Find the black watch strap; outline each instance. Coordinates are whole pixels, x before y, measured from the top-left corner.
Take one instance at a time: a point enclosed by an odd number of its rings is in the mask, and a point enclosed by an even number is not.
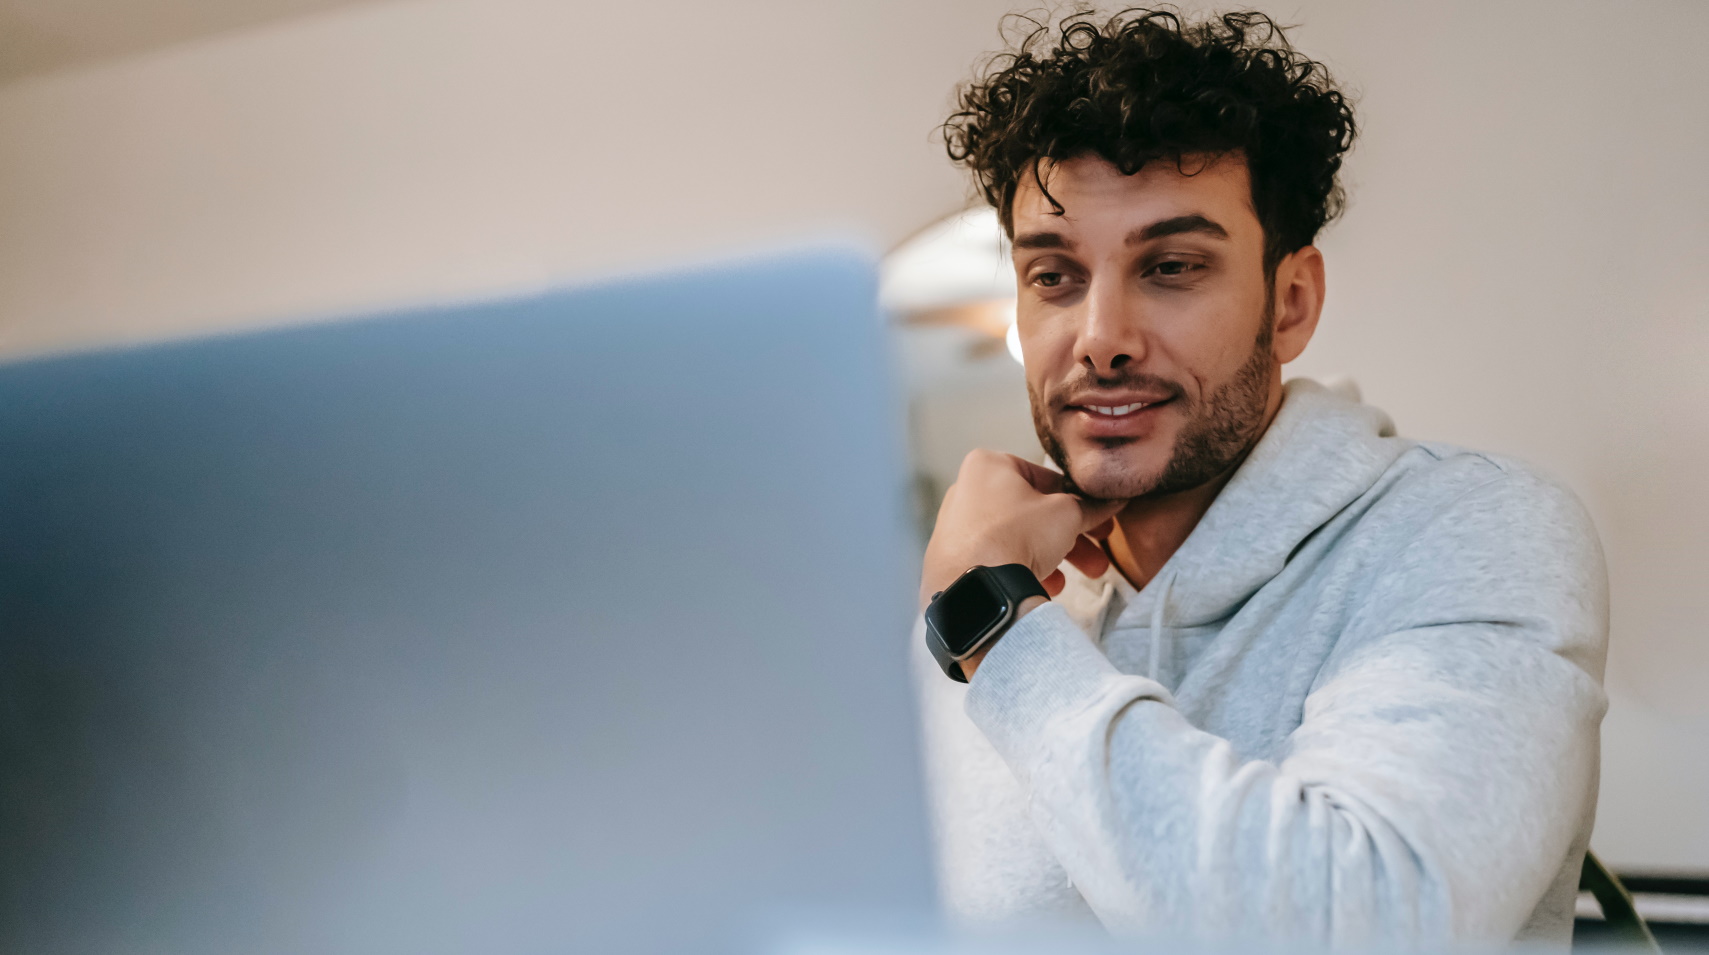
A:
[[[927,648],[939,666],[950,679],[960,683],[967,683],[968,680],[959,662],[950,655],[946,647],[928,630],[925,641]]]
[[[1048,597],[1048,593],[1026,564],[1013,563],[991,567],[973,568],[984,572],[985,579],[1001,591],[1009,604],[1018,611],[1020,603],[1033,596]],[[926,645],[933,658],[951,679],[963,683],[969,682],[960,664],[928,626]],[[1017,618],[1012,615],[981,641],[981,645],[988,645],[1011,626]]]
[[[999,584],[1006,594],[1017,606],[1027,598],[1036,596],[1049,598],[1049,594],[1027,565],[1016,563],[986,568],[989,574]]]

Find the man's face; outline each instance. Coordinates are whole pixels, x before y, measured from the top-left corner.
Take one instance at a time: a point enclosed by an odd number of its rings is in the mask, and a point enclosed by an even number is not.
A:
[[[1035,424],[1042,444],[1085,496],[1118,500],[1200,487],[1228,471],[1258,437],[1280,400],[1280,363],[1299,353],[1290,335],[1280,356],[1276,347],[1274,295],[1263,269],[1263,233],[1253,208],[1247,168],[1240,157],[1183,163],[1187,176],[1170,161],[1153,162],[1129,177],[1098,157],[1045,164],[1046,185],[1066,212],[1058,216],[1031,176],[1024,177],[1013,203],[1014,259],[1019,288],[1018,324]]]

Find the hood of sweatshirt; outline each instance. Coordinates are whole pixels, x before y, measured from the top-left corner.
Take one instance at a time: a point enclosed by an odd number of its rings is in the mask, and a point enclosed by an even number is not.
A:
[[[1303,541],[1371,489],[1385,472],[1414,442],[1396,437],[1392,421],[1381,410],[1348,398],[1309,379],[1295,379],[1285,384],[1284,399],[1275,419],[1185,541],[1149,584],[1135,596],[1114,566],[1101,578],[1087,579],[1065,564],[1069,583],[1058,600],[1074,621],[1095,636],[1105,628],[1113,597],[1125,590],[1130,595],[1123,616],[1153,621],[1153,627],[1190,628],[1222,622],[1281,571]]]

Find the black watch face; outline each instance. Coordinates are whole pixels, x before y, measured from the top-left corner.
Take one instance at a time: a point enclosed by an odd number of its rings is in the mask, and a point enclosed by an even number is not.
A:
[[[977,646],[980,638],[1003,620],[1009,609],[1007,600],[981,573],[976,572],[962,576],[929,606],[927,613],[928,621],[953,656],[961,656]]]

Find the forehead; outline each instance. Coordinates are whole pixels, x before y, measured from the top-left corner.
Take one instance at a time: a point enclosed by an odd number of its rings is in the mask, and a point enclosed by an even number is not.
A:
[[[1232,234],[1261,231],[1252,202],[1249,172],[1243,158],[1237,155],[1220,157],[1187,157],[1179,166],[1171,160],[1149,162],[1134,175],[1123,175],[1117,167],[1100,157],[1090,156],[1061,161],[1041,161],[1039,171],[1050,194],[1064,210],[1060,216],[1030,172],[1019,181],[1011,211],[1015,234],[1037,229],[1065,232],[1107,227],[1126,228],[1186,214],[1203,214],[1224,226]]]

